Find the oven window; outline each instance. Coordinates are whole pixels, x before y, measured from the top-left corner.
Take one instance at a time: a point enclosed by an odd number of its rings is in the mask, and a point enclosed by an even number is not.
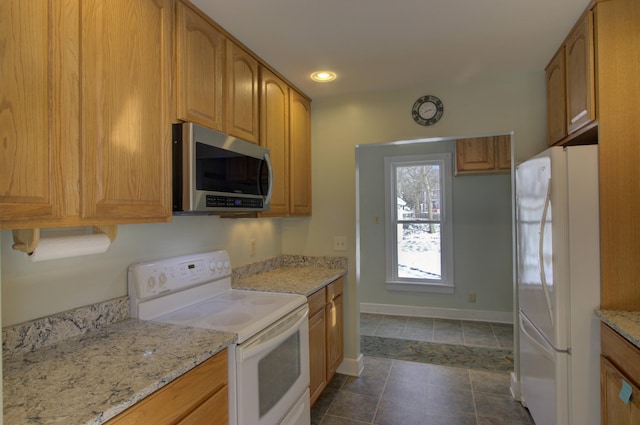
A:
[[[301,374],[301,366],[300,333],[296,332],[262,359],[258,362],[258,380],[259,414],[260,418],[270,411],[289,390],[294,384]]]

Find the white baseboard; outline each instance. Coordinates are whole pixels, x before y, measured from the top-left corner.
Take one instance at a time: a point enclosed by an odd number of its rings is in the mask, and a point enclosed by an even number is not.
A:
[[[352,376],[360,376],[364,368],[364,363],[363,356],[360,352],[357,359],[349,358],[344,358],[343,360],[337,369],[337,373]]]
[[[360,303],[360,313],[371,313],[393,315],[399,315],[419,317],[428,317],[475,321],[482,321],[498,323],[513,323],[513,312],[507,312],[459,309],[428,307],[365,303]]]

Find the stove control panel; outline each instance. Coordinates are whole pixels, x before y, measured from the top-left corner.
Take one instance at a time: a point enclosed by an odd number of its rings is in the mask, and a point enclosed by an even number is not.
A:
[[[170,258],[135,264],[129,266],[128,275],[128,287],[130,299],[143,300],[178,291],[200,284],[224,279],[231,276],[231,265],[227,251],[214,251],[205,253]]]

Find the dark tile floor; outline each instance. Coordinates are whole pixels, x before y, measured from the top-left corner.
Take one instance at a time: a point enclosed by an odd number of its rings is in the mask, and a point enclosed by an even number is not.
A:
[[[369,356],[365,356],[363,373],[359,378],[336,374],[312,409],[312,425],[319,425],[510,425],[534,425],[526,409],[512,399],[509,389],[509,373],[498,373]],[[363,314],[361,318],[361,333],[380,336],[386,332],[396,338],[400,335],[429,341],[497,347],[509,346],[508,330],[511,326],[449,320],[400,317]]]

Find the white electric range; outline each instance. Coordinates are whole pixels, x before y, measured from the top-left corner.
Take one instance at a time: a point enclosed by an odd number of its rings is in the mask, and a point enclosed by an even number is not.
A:
[[[229,346],[229,425],[310,425],[309,381],[308,307],[306,298],[302,295],[239,290],[231,289],[231,265],[227,251],[214,251],[135,264],[129,266],[128,283],[131,316],[140,319],[229,332],[237,334],[236,341]]]

